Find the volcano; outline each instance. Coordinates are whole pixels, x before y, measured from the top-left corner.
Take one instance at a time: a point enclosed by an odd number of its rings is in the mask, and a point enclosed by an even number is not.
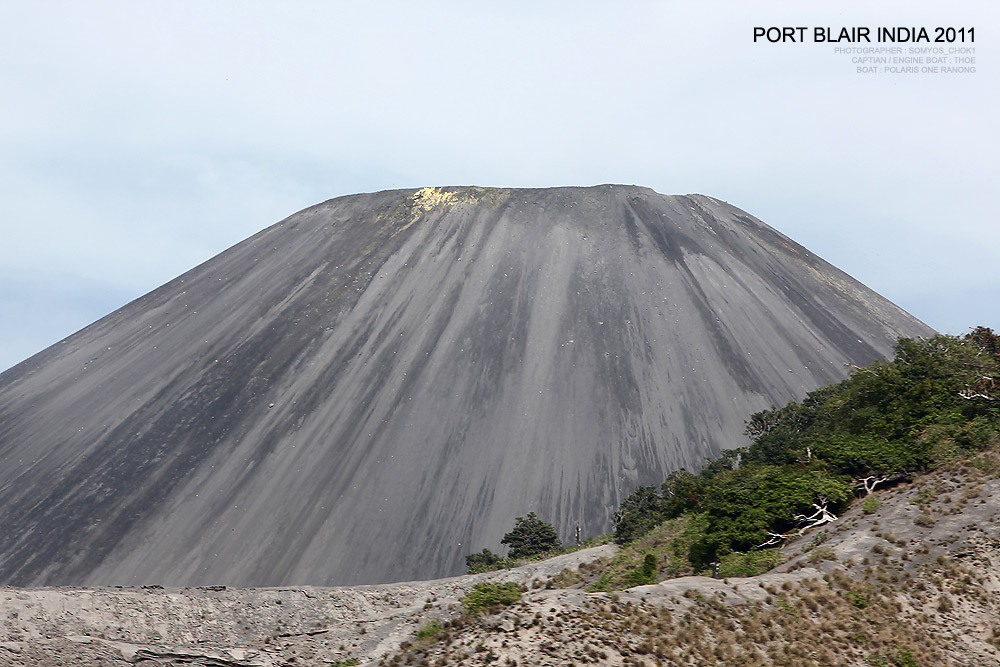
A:
[[[608,532],[617,505],[639,484],[656,484],[678,467],[697,470],[706,458],[745,444],[744,421],[751,413],[803,397],[811,389],[845,378],[850,367],[890,355],[896,338],[930,336],[932,329],[745,211],[705,195],[666,196],[635,186],[543,189],[423,188],[339,197],[292,215],[0,375],[0,583],[16,585],[339,585],[421,579],[462,573],[465,555],[498,544],[517,516],[533,511],[554,524],[563,540]]]

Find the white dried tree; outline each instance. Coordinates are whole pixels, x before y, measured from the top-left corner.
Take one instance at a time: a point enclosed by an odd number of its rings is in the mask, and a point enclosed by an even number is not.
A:
[[[800,536],[810,529],[836,521],[839,517],[829,510],[829,500],[821,494],[813,504],[815,511],[812,515],[797,514],[792,518],[798,524],[793,530],[786,533],[776,533],[768,531],[768,539],[755,547],[762,548],[779,544],[793,537]]]

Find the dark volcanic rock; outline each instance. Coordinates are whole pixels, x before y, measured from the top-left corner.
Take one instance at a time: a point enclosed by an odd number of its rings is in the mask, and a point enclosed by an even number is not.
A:
[[[424,578],[461,572],[464,554],[497,544],[516,516],[534,510],[568,539],[578,523],[586,536],[607,531],[616,505],[639,483],[654,483],[676,467],[698,468],[705,457],[744,443],[742,422],[751,412],[785,402],[846,375],[845,363],[863,364],[888,354],[897,336],[928,336],[929,328],[773,229],[732,206],[705,196],[665,196],[634,186],[529,190],[454,188],[382,192],[334,199],[290,217],[0,375],[0,582],[13,584],[322,585]]]

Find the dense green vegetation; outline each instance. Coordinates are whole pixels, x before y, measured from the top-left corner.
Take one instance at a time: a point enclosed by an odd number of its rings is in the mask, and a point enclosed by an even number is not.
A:
[[[681,469],[668,477],[659,488],[643,485],[625,500],[615,516],[615,539],[622,544],[633,542],[663,522],[685,516],[688,560],[697,570],[715,561],[734,562],[732,554],[779,542],[803,528],[829,521],[854,497],[967,456],[1000,442],[1000,388],[995,384],[1000,375],[1000,337],[982,326],[964,337],[938,335],[925,340],[900,339],[895,348],[895,358],[855,369],[846,381],[816,390],[800,402],[752,414],[746,425],[752,444],[709,461],[697,475]]]
[[[592,589],[611,590],[694,571],[704,571],[716,562],[720,576],[751,575],[780,563],[780,555],[760,549],[778,544],[802,530],[832,521],[853,498],[969,456],[1000,443],[1000,336],[982,326],[963,337],[938,335],[925,340],[900,339],[895,347],[895,358],[855,369],[845,381],[810,392],[804,400],[752,414],[746,423],[750,446],[726,451],[718,458],[709,460],[697,474],[681,469],[670,474],[659,487],[641,485],[624,501],[614,516],[616,542],[627,546],[611,561]],[[486,549],[466,557],[469,574],[521,565],[526,558],[541,558],[564,552],[553,527],[532,513],[516,519],[515,528],[500,541],[510,549],[506,559]],[[877,508],[873,500],[865,511]]]
[[[667,520],[633,541],[622,545],[613,557],[580,566],[577,571],[565,570],[552,581],[557,588],[583,583],[591,591],[612,591],[686,575],[701,570],[694,567],[689,557],[692,546],[704,536],[706,523],[704,514],[691,512]],[[778,549],[762,549],[746,552],[733,552],[719,557],[717,575],[721,577],[749,577],[765,572],[784,562],[785,557]],[[712,568],[706,568],[705,573],[711,572]]]

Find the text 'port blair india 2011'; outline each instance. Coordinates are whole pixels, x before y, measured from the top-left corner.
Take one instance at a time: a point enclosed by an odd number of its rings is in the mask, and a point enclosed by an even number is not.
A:
[[[926,74],[937,75],[976,74],[975,27],[883,27],[855,26],[842,28],[793,26],[755,26],[753,34],[755,43],[772,44],[778,43],[787,44],[819,43],[836,45],[833,50],[835,55],[849,57],[856,73],[867,75],[899,75]]]
[[[975,42],[975,27],[931,26],[895,27],[879,26],[873,28],[869,26],[856,26],[836,28],[821,26],[811,28],[804,26],[754,26],[753,37],[755,43],[765,42],[774,43],[803,43],[807,42],[820,43],[903,43],[970,44]]]

